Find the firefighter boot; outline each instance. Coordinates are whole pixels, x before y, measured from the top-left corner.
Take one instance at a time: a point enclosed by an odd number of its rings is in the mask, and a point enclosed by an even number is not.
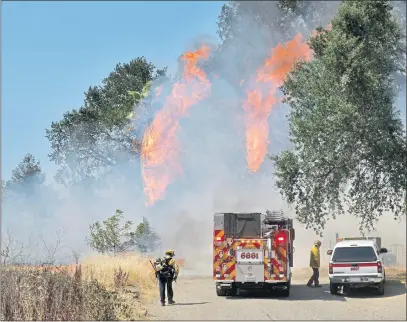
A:
[[[175,304],[175,301],[171,299],[172,300],[168,300],[168,304]]]

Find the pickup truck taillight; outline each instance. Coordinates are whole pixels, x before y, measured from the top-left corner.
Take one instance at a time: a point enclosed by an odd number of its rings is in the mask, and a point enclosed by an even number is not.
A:
[[[382,265],[380,261],[378,261],[377,264],[377,271],[378,273],[382,273]]]
[[[332,263],[329,263],[329,274],[333,274],[333,267]]]

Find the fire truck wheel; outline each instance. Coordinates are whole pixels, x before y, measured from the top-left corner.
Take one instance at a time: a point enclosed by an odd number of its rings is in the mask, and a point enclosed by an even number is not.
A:
[[[282,297],[289,297],[290,293],[290,283],[288,283],[284,286],[288,287],[286,289],[282,290],[279,292]]]
[[[220,288],[216,287],[216,292],[217,296],[226,296],[227,294],[227,290]]]
[[[227,295],[232,296],[236,296],[237,294],[237,288],[236,286],[232,286],[232,288],[228,290]]]

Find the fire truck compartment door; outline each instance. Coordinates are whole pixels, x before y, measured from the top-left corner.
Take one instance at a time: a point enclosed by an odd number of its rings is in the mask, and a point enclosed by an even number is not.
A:
[[[236,264],[236,275],[235,282],[249,283],[264,282],[264,265],[262,264],[250,264],[245,263],[241,264]]]
[[[236,254],[236,282],[250,283],[257,282],[264,282],[264,249],[237,249]]]

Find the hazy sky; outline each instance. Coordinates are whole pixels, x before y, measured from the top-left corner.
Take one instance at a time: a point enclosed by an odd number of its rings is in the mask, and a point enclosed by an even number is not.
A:
[[[207,1],[203,2],[188,1],[180,2],[84,2],[80,1],[62,2],[2,2],[2,175],[3,179],[9,179],[12,170],[22,159],[25,153],[29,152],[39,158],[45,170],[51,171],[55,168],[46,155],[50,152],[50,147],[45,135],[45,129],[50,127],[52,121],[59,121],[64,112],[82,106],[85,91],[89,86],[100,84],[101,80],[110,73],[118,62],[125,63],[138,56],[144,56],[158,67],[168,66],[170,70],[174,70],[177,58],[197,36],[204,35],[216,37],[216,21],[224,2]]]

